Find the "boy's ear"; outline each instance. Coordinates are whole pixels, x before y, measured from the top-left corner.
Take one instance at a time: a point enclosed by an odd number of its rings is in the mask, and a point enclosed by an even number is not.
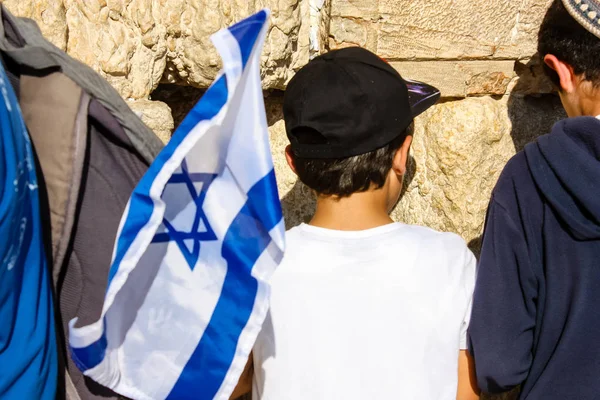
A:
[[[287,145],[285,149],[285,152],[286,160],[289,166],[293,172],[297,175],[296,169],[295,167],[293,155],[291,147],[291,145]]]
[[[397,151],[393,159],[393,163],[392,168],[393,172],[398,175],[401,176],[405,175],[407,168],[408,157],[410,148],[412,141],[412,135],[408,135],[405,139],[401,147]]]
[[[560,82],[560,86],[562,90],[568,93],[572,92],[576,88],[577,82],[577,78],[571,65],[568,64],[560,60],[555,56],[551,54],[549,54],[544,57],[544,62],[548,67],[556,72],[559,78]]]

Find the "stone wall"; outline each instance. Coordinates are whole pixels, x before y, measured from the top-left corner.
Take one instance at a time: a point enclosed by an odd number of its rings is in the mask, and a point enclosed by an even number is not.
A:
[[[174,126],[201,95],[220,67],[220,61],[209,40],[209,34],[263,7],[269,7],[272,12],[272,22],[262,59],[262,74],[280,191],[288,227],[308,220],[315,204],[310,192],[298,182],[285,164],[283,153],[286,142],[281,113],[282,91],[293,74],[313,56],[329,49],[359,45],[371,49],[392,63],[404,76],[429,82],[442,89],[442,102],[418,118],[406,193],[392,216],[398,220],[459,233],[477,250],[490,192],[505,162],[529,141],[548,130],[563,114],[557,97],[551,94],[551,86],[543,79],[541,67],[535,56],[537,29],[550,0],[499,0],[495,1],[449,0],[63,0],[3,0],[4,4],[16,14],[35,19],[49,39],[75,57],[90,65],[111,83],[161,138],[167,140]]]
[[[287,143],[281,113],[282,91],[295,72],[313,56],[329,49],[358,45],[371,49],[389,61],[403,76],[426,81],[442,89],[442,101],[417,120],[411,163],[403,199],[392,215],[397,220],[459,233],[477,251],[490,193],[505,163],[528,142],[547,132],[555,121],[564,116],[560,103],[543,76],[539,61],[535,58],[537,29],[551,0],[499,0],[493,1],[449,0],[1,0],[16,15],[30,17],[37,21],[45,35],[58,47],[91,66],[114,86],[148,125],[164,140],[168,140],[173,128],[198,99],[220,68],[220,61],[209,40],[210,34],[263,7],[269,7],[272,12],[272,22],[262,58],[262,76],[276,169],[287,225],[292,226],[309,219],[314,207],[314,200],[309,190],[298,182],[285,163],[283,151]]]

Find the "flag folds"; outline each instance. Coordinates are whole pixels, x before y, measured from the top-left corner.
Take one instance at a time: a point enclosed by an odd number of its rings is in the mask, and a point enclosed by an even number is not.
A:
[[[271,156],[259,69],[261,52],[267,29],[269,12],[264,10],[231,27],[217,32],[212,39],[223,60],[223,70],[212,85],[190,112],[134,190],[123,216],[116,240],[101,319],[92,325],[78,327],[76,319],[70,322],[70,344],[72,357],[85,375],[125,396],[136,399],[227,399],[237,383],[267,312],[269,288],[268,279],[282,258],[284,247],[284,227]]]

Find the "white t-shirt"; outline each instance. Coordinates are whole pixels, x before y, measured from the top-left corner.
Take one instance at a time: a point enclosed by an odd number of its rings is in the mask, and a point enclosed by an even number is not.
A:
[[[459,349],[466,349],[466,333],[474,284],[476,260],[458,235],[437,232],[427,228],[395,223],[363,231],[338,231],[302,225],[286,232],[286,253],[272,280],[271,308],[254,348],[255,372],[253,386],[253,400],[370,400],[374,399],[443,400],[456,398]]]

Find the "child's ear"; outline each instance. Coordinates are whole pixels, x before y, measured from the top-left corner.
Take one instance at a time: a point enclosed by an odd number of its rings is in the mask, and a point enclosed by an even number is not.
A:
[[[285,151],[286,160],[289,166],[293,172],[297,175],[296,169],[295,167],[293,155],[291,147],[291,145],[287,145],[289,146],[286,146]]]
[[[408,157],[410,148],[412,141],[412,135],[408,135],[404,141],[402,145],[397,151],[393,159],[392,169],[397,175],[401,176],[405,175],[407,167]]]
[[[548,67],[556,72],[559,78],[560,82],[560,86],[562,90],[568,93],[572,92],[576,86],[576,77],[573,68],[568,64],[560,60],[556,56],[549,54],[544,57],[544,62]]]

